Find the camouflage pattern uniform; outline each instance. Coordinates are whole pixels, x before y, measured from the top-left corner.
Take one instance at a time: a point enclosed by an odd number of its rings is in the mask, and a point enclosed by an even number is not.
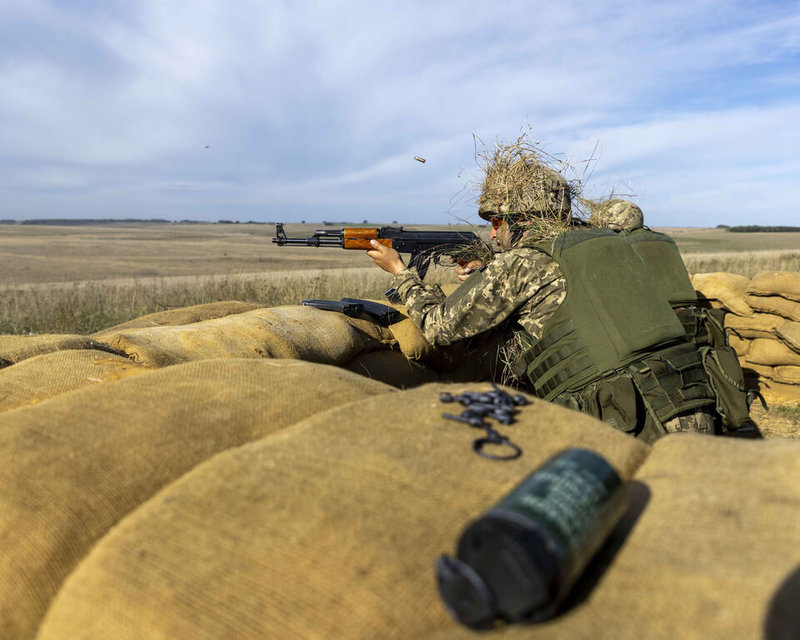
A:
[[[554,260],[543,253],[531,248],[520,248],[501,253],[489,264],[469,278],[450,298],[446,298],[440,287],[423,283],[414,268],[401,271],[394,277],[392,284],[406,305],[409,315],[429,342],[436,345],[447,345],[497,328],[504,323],[521,326],[537,339],[542,335],[543,327],[566,297],[565,280]]]

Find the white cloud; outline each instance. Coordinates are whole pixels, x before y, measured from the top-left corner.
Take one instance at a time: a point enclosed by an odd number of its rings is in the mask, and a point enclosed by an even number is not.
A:
[[[129,215],[141,205],[143,216],[183,217],[193,210],[209,217],[251,217],[257,209],[269,218],[272,204],[295,204],[298,220],[332,208],[363,218],[368,210],[397,220],[410,211],[448,212],[453,198],[460,212],[472,206],[461,190],[474,171],[472,133],[487,141],[515,138],[527,121],[548,150],[576,161],[587,157],[599,140],[601,153],[590,185],[600,190],[627,183],[661,225],[720,215],[748,217],[756,210],[783,222],[800,189],[796,168],[800,10],[775,2],[574,0],[562,3],[409,1],[400,5],[383,0],[311,0],[168,3],[150,0],[72,6],[35,0],[22,4],[0,0],[0,37],[0,76],[0,163],[5,167],[0,217],[19,209],[31,216],[50,216],[55,205],[75,212],[122,209]],[[73,196],[55,201],[51,192],[68,189]],[[430,158],[424,167],[410,159],[414,153]],[[225,216],[209,209],[224,205]]]

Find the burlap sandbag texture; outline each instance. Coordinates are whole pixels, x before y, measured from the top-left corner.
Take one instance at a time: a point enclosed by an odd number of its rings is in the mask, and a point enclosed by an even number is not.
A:
[[[266,306],[262,304],[234,301],[218,302],[195,305],[152,313],[115,326],[106,328],[93,334],[92,338],[102,341],[105,336],[129,329],[163,326],[185,325],[245,312]]]
[[[34,356],[64,350],[87,349],[99,349],[108,350],[107,346],[85,336],[65,334],[41,334],[37,335],[0,335],[0,368],[4,367]]]
[[[368,399],[320,414],[272,436],[214,457],[150,500],[105,537],[67,581],[42,626],[39,639],[184,640],[294,638],[415,638],[453,625],[438,599],[432,567],[438,554],[452,551],[463,525],[489,507],[539,464],[564,447],[581,446],[600,452],[628,479],[650,450],[648,446],[585,415],[538,400],[521,409],[517,424],[497,427],[524,450],[521,459],[499,462],[477,457],[470,445],[483,432],[440,416],[459,407],[439,403],[440,391],[459,392],[464,386],[434,384]]]
[[[800,301],[800,273],[796,272],[788,272],[766,271],[759,273],[753,278],[748,287],[748,293],[758,296],[780,296],[790,300]]]
[[[763,296],[747,295],[746,300],[750,307],[756,311],[776,315],[795,322],[800,322],[800,302],[787,299],[780,296]]]
[[[124,516],[171,481],[220,451],[263,437],[325,409],[391,390],[388,386],[330,366],[287,360],[211,360],[161,369],[57,396],[37,405],[3,413],[0,430],[0,577],[0,638],[30,639],[61,582],[93,544]]]
[[[800,587],[800,443],[782,440],[755,442],[681,434],[662,438],[636,476],[632,496],[641,513],[631,524],[630,534],[595,588],[566,614],[544,625],[510,627],[484,635],[454,628],[445,632],[421,637],[425,640],[452,640],[468,638],[587,640],[610,638],[622,640],[657,639],[671,640],[746,639],[787,640],[800,637],[800,613],[797,608]]]
[[[187,325],[131,329],[105,335],[104,342],[146,366],[157,367],[212,358],[289,358],[343,366],[359,353],[388,347],[393,341],[388,331],[375,323],[305,306],[286,306],[261,309]]]
[[[389,384],[394,387],[404,389],[418,386],[439,380],[439,374],[429,366],[414,360],[408,359],[402,352],[395,350],[382,350],[359,354],[344,367],[348,370],[363,376]]]
[[[756,339],[752,341],[750,349],[747,356],[747,360],[754,363],[771,366],[779,366],[783,365],[800,366],[800,354],[787,347],[784,343],[776,339]]]
[[[787,321],[776,328],[776,335],[784,344],[795,352],[800,353],[800,323]]]
[[[753,312],[745,299],[750,280],[743,276],[736,274],[721,272],[698,274],[691,276],[692,283],[700,299],[719,302],[721,307],[737,315],[744,316],[750,316]]]
[[[60,351],[32,357],[0,370],[0,412],[37,403],[57,395],[105,382],[151,371],[125,357],[91,349]]]
[[[725,317],[724,326],[730,332],[739,337],[748,339],[763,338],[774,338],[776,335],[776,328],[786,322],[785,318],[777,315],[764,313],[755,313],[749,317],[743,317],[728,313]]]

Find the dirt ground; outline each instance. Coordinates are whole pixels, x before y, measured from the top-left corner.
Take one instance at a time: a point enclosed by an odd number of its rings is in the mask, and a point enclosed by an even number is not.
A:
[[[770,406],[768,411],[763,408],[757,399],[751,408],[751,417],[758,425],[765,437],[772,439],[779,438],[800,439],[800,404],[792,409],[780,406]]]

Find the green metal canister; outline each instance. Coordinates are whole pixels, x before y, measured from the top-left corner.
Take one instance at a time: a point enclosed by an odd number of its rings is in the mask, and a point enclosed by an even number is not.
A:
[[[487,628],[502,620],[509,622],[537,622],[553,617],[577,579],[623,515],[627,501],[627,487],[613,468],[603,457],[589,450],[574,448],[558,453],[529,475],[511,492],[485,513],[467,525],[459,539],[456,558],[441,556],[435,565],[440,594],[451,615],[459,622],[473,628]]]

